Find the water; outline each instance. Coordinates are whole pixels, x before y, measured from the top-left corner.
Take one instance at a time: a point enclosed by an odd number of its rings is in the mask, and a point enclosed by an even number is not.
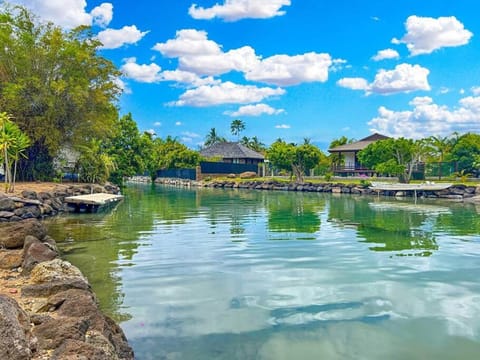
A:
[[[421,201],[417,203],[374,197],[335,196],[325,194],[222,190],[209,189],[187,190],[164,187],[134,186],[127,188],[125,201],[109,214],[63,216],[47,221],[52,236],[59,241],[67,259],[79,267],[89,278],[105,311],[120,322],[139,359],[479,359],[480,350],[480,210],[472,205]]]

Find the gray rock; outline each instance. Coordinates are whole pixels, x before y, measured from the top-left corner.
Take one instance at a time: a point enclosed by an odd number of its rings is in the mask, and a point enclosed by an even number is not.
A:
[[[15,203],[11,198],[7,197],[3,198],[0,198],[0,211],[12,211],[16,209]]]
[[[15,300],[4,295],[0,295],[0,359],[17,360],[26,360],[31,358],[34,341],[31,337],[29,331],[30,323],[28,315],[21,309]]]
[[[35,191],[25,190],[21,193],[24,198],[29,199],[38,200],[37,195],[37,193]]]
[[[10,218],[16,214],[14,212],[6,211],[0,211],[0,217],[3,218],[8,218],[6,219]]]
[[[61,281],[54,281],[46,283],[27,285],[21,288],[21,295],[27,297],[45,297],[53,295],[58,293],[64,291],[71,289],[76,289],[89,290],[90,286],[84,281],[76,279],[68,279]]]
[[[89,323],[87,319],[75,318],[60,318],[56,319],[50,319],[37,326],[33,329],[33,333],[38,340],[38,346],[42,349],[57,349],[66,339],[85,341],[85,335],[89,327]]]
[[[30,273],[31,271],[37,264],[55,259],[58,255],[58,253],[45,244],[41,242],[37,239],[32,236],[27,236],[25,240],[24,260],[22,264],[22,272],[24,275]]]

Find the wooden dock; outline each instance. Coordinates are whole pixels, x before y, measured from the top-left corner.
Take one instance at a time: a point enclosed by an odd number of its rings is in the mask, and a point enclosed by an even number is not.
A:
[[[66,197],[65,201],[69,206],[73,212],[97,212],[111,207],[123,199],[123,195],[118,195],[103,193],[93,193],[95,194],[82,195]]]

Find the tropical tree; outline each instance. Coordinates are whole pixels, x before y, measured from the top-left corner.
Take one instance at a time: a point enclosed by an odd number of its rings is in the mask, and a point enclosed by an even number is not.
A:
[[[273,143],[267,151],[267,157],[273,166],[279,169],[291,172],[295,175],[297,182],[302,183],[304,182],[304,177],[307,170],[312,169],[318,164],[321,158],[321,151],[316,146],[309,144],[303,144],[298,146],[292,143],[287,143],[282,140],[278,140]]]
[[[445,160],[445,159],[450,153],[457,139],[452,136],[440,137],[442,136],[432,136],[425,139],[425,143],[428,149],[429,154],[433,160],[439,162],[438,173],[438,178],[441,179],[442,177],[442,164]]]
[[[334,147],[352,143],[356,140],[352,139],[348,139],[348,138],[344,136],[340,137],[340,138],[332,140],[332,141],[329,146],[329,149],[336,148]],[[334,167],[343,165],[344,160],[344,156],[340,154],[342,153],[338,153],[334,152],[336,153],[331,153],[329,156],[331,164]]]
[[[31,180],[41,177],[53,176],[53,159],[62,147],[86,144],[93,138],[105,139],[111,134],[115,120],[118,116],[116,102],[121,91],[117,84],[116,79],[120,73],[112,62],[100,56],[97,50],[101,44],[86,26],[66,31],[52,24],[41,21],[24,8],[8,6],[3,1],[0,14],[0,108],[12,115],[15,123],[28,135],[32,142],[27,152],[28,160],[20,159],[19,170],[20,177]]]
[[[265,144],[261,142],[258,138],[259,137],[254,136],[251,138],[246,137],[248,136],[244,136],[240,141],[241,144],[249,148],[250,149],[260,153],[265,153],[266,149],[266,148]]]
[[[232,135],[237,136],[237,140],[239,140],[240,133],[244,130],[245,130],[245,124],[242,120],[236,119],[232,121],[231,126],[230,125]]]
[[[25,156],[25,151],[30,144],[30,140],[26,134],[21,131],[17,125],[13,123],[11,118],[8,114],[3,112],[4,113],[0,113],[0,157],[5,173],[5,189],[8,193],[14,191],[17,168],[17,163],[20,158]],[[13,168],[13,175],[12,172],[12,166]]]
[[[472,174],[478,174],[478,169],[475,165],[477,156],[480,155],[480,135],[473,133],[466,133],[468,134],[461,135],[456,142],[451,151],[451,159],[457,162],[458,170],[459,172],[463,171],[463,173]]]
[[[390,139],[380,140],[372,143],[358,153],[358,158],[360,162],[368,167],[375,169],[378,173],[388,174],[398,176],[400,182],[404,183],[408,183],[412,176],[413,170],[427,152],[424,141],[401,138],[395,139]]]
[[[175,138],[168,136],[165,140],[157,139],[154,143],[154,163],[158,169],[193,168],[199,164],[200,160],[200,154],[196,151],[190,149]]]
[[[88,144],[79,147],[81,154],[78,161],[78,165],[81,180],[92,183],[104,183],[109,177],[112,171],[116,170],[116,165],[113,157],[109,155],[99,139],[92,139]]]
[[[215,128],[211,128],[205,139],[204,145],[208,147],[209,146],[211,146],[217,143],[226,142],[226,140],[225,138],[218,135],[216,130]]]

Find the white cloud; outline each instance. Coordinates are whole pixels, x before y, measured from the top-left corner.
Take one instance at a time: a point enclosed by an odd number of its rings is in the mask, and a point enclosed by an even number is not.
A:
[[[397,59],[400,57],[398,52],[395,50],[388,48],[389,49],[379,50],[376,55],[371,58],[375,61],[380,61],[386,59]]]
[[[337,85],[355,90],[365,90],[367,94],[374,93],[385,95],[397,93],[407,93],[420,90],[430,90],[430,86],[427,79],[429,72],[429,70],[418,65],[412,65],[404,63],[398,65],[392,70],[388,70],[380,69],[377,73],[373,82],[369,84],[365,78],[344,78],[337,81]]]
[[[248,46],[223,52],[220,46],[216,42],[209,40],[205,31],[200,31],[193,29],[186,29],[177,31],[175,39],[171,39],[164,43],[157,43],[153,48],[169,58],[179,58],[179,70],[192,72],[198,75],[218,75],[232,71],[246,71],[257,64],[259,60],[255,53],[254,49]]]
[[[140,65],[136,63],[136,58],[129,58],[124,60],[125,64],[121,66],[121,70],[126,77],[138,81],[138,82],[151,83],[157,82],[161,80],[160,71],[161,71],[161,67],[154,63],[148,65],[144,64]]]
[[[102,49],[115,49],[120,47],[126,44],[134,44],[141,40],[149,31],[142,32],[134,25],[129,26],[125,26],[120,29],[107,29],[102,31],[98,33],[97,37],[99,41],[103,44]]]
[[[123,92],[123,93],[127,94],[131,94],[132,92],[130,88],[128,86],[123,80],[118,77],[117,77],[113,79],[113,81]]]
[[[176,123],[175,121],[175,126],[181,126],[182,124],[182,122],[181,121],[177,121]]]
[[[396,111],[390,110],[382,106],[378,110],[378,116],[373,119],[368,123],[372,128],[371,130],[377,132],[396,137],[422,138],[432,135],[439,135],[446,136],[456,131],[461,133],[467,131],[476,132],[480,132],[480,97],[470,97],[463,98],[458,102],[458,106],[452,108],[442,105],[435,104],[432,98],[428,97],[416,97],[410,103],[414,110]]]
[[[480,94],[480,86],[475,86],[471,88],[472,93],[476,96],[479,96]]]
[[[367,90],[369,89],[369,85],[367,80],[366,79],[357,77],[358,78],[343,78],[337,81],[337,85],[354,90]]]
[[[280,129],[290,129],[291,127],[290,125],[284,124],[279,124],[275,126],[275,128]]]
[[[384,94],[389,94],[403,92],[408,92],[420,90],[430,90],[430,86],[427,78],[429,74],[429,70],[418,65],[412,65],[404,63],[396,66],[394,70],[389,70],[389,71],[382,69],[376,74],[374,82],[370,86],[370,91],[375,93]]]
[[[224,104],[237,104],[259,102],[266,98],[284,94],[286,90],[279,88],[276,89],[267,87],[260,88],[256,86],[248,85],[240,85],[230,82],[226,82],[218,85],[204,85],[194,89],[190,89],[181,95],[178,101],[170,104],[176,106],[186,106],[203,107]]]
[[[222,81],[217,80],[210,76],[206,77],[200,77],[194,73],[186,71],[179,70],[175,70],[171,71],[167,70],[161,73],[160,76],[162,81],[172,81],[185,84],[191,85],[196,87],[204,85],[209,85],[218,84]]]
[[[185,136],[193,139],[195,138],[199,138],[202,136],[198,134],[193,132],[187,131],[180,133]]]
[[[306,54],[293,56],[283,55],[275,55],[265,59],[260,62],[252,69],[245,74],[245,79],[283,86],[295,85],[306,82],[324,82],[328,80],[328,69],[333,64],[329,54],[320,54],[311,52]]]
[[[158,121],[153,124],[155,127],[161,127],[162,125],[162,123]]]
[[[419,17],[414,15],[407,18],[405,26],[407,32],[400,40],[394,39],[391,41],[396,44],[401,43],[405,43],[412,56],[423,54],[427,54],[444,47],[454,47],[464,45],[468,43],[473,34],[464,28],[464,25],[453,16],[449,17],[440,17],[436,19],[429,17]]]
[[[237,111],[233,112],[225,112],[224,114],[234,117],[245,116],[259,116],[264,114],[271,115],[277,115],[284,112],[284,109],[276,109],[266,104],[261,103],[259,104],[251,105],[247,105],[240,107]]]
[[[85,0],[51,0],[47,1],[31,0],[11,0],[10,2],[24,6],[30,9],[34,13],[44,20],[51,21],[62,27],[71,28],[82,25],[91,25],[92,21],[92,16],[84,10],[87,4]]]
[[[242,19],[248,18],[263,19],[284,15],[286,12],[280,9],[284,6],[289,6],[292,2],[289,0],[225,0],[224,5],[216,4],[210,8],[199,7],[197,4],[193,4],[189,9],[189,14],[196,19],[212,19],[216,17],[228,21],[236,21]]]
[[[113,5],[110,3],[102,3],[101,5],[94,8],[90,13],[93,19],[93,24],[100,26],[105,27],[110,23],[113,17]]]

